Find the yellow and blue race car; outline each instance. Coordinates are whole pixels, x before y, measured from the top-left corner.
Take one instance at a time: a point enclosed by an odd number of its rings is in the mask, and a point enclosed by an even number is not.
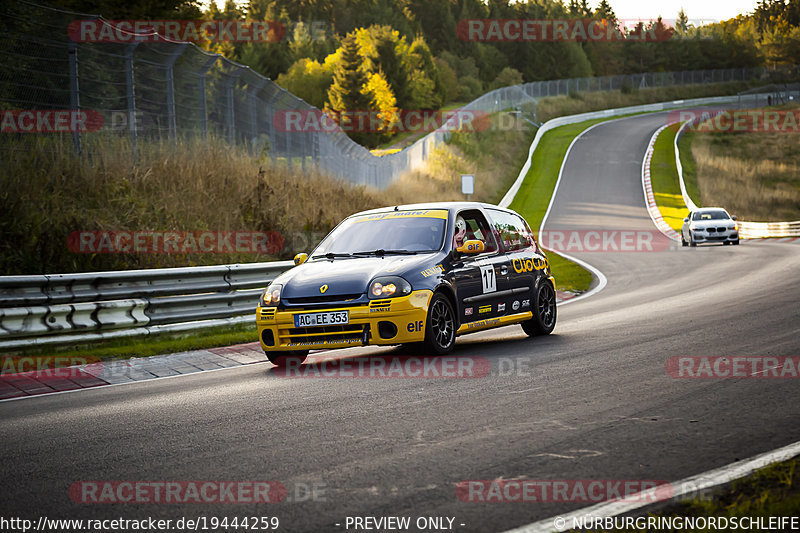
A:
[[[470,201],[395,206],[362,212],[347,217],[322,240],[311,254],[297,254],[294,267],[276,278],[262,294],[256,314],[260,342],[270,361],[280,366],[290,359],[304,361],[309,350],[371,345],[421,344],[426,351],[444,355],[453,349],[457,335],[518,323],[528,335],[550,334],[556,323],[556,285],[544,252],[539,248],[526,221],[512,210]]]

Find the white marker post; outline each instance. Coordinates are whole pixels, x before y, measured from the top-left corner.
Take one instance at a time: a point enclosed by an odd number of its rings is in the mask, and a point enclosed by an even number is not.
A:
[[[461,174],[461,186],[462,194],[465,194],[468,202],[470,195],[474,194],[474,175],[468,174]]]

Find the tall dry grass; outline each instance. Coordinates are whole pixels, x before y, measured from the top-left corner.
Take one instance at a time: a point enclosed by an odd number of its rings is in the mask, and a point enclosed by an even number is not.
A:
[[[697,181],[702,205],[719,205],[743,219],[751,221],[777,221],[800,220],[800,141],[796,133],[714,133],[698,131],[694,136],[691,151],[696,163]]]
[[[304,175],[297,170],[276,167],[218,139],[181,141],[176,144],[142,142],[137,164],[133,165],[128,142],[117,138],[88,139],[84,157],[74,157],[68,140],[37,138],[0,146],[4,161],[0,169],[0,247],[0,273],[5,274],[42,273],[179,266],[269,260],[277,257],[255,254],[76,254],[67,250],[67,236],[74,231],[97,230],[166,231],[279,231],[287,240],[284,258],[294,253],[293,246],[301,246],[319,237],[352,212],[384,205],[383,196],[362,187],[357,187],[316,174]]]

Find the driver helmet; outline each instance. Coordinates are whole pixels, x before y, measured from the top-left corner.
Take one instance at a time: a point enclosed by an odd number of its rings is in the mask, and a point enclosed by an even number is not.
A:
[[[463,217],[459,215],[456,219],[455,226],[455,232],[454,239],[457,246],[461,246],[463,244],[466,234],[467,230],[467,226],[466,222]]]

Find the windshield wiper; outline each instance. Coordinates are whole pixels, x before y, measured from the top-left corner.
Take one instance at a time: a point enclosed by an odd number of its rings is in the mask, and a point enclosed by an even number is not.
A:
[[[346,257],[352,257],[353,254],[345,253],[338,253],[328,252],[328,253],[320,255],[315,255],[311,257],[314,258],[319,258],[324,257],[328,259],[332,259]]]
[[[381,249],[369,251],[362,251],[354,252],[353,255],[373,255],[380,256],[396,254],[401,255],[414,255],[420,252],[416,251],[400,249],[389,250]]]

